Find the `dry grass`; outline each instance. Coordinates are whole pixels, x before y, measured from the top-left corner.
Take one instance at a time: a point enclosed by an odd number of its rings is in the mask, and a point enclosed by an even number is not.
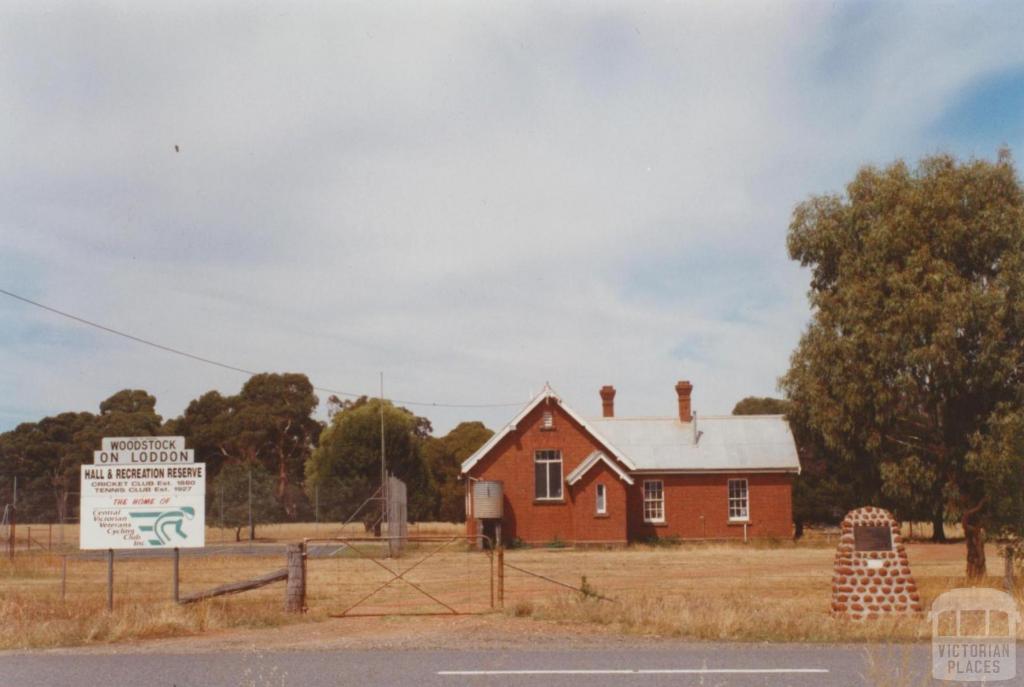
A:
[[[256,526],[256,541],[266,543],[290,542],[310,538],[345,536],[359,537],[368,535],[362,523],[353,523],[343,526],[338,523],[278,523]],[[63,540],[66,549],[77,549],[79,532],[77,524],[53,525],[37,524],[19,524],[16,531],[17,547],[18,551],[29,550],[28,539],[31,535],[31,550],[59,549]],[[465,532],[465,525],[461,523],[428,522],[409,524],[409,534],[426,536],[435,535],[457,535]],[[803,539],[795,546],[835,546],[838,530],[821,530],[808,528]],[[205,533],[207,545],[229,545],[235,543],[236,532],[234,528],[208,526]],[[930,540],[933,529],[931,523],[903,523],[902,532],[905,539],[921,542]],[[959,525],[947,525],[945,529],[946,536],[953,540],[962,539],[962,530]],[[783,542],[756,540],[751,545],[762,547],[780,546]],[[247,542],[249,532],[244,527],[241,532],[242,543]]]
[[[68,577],[65,602],[61,598],[61,558],[42,554],[33,554],[0,560],[0,649],[43,648],[161,637],[185,636],[220,629],[277,625],[303,619],[283,613],[281,591],[268,595],[266,590],[258,590],[249,597],[223,598],[191,606],[179,606],[171,602],[171,567],[168,559],[118,561],[115,566],[115,610],[109,614],[106,609],[106,560],[68,560]],[[281,558],[238,557],[210,559],[201,567],[186,558],[182,561],[183,578],[193,575],[194,583],[182,585],[182,593],[203,587],[208,577],[244,579],[281,566]]]
[[[917,617],[858,624],[833,618],[828,614],[834,544],[812,538],[803,543],[691,544],[669,547],[636,546],[623,550],[522,549],[505,552],[509,564],[579,587],[585,575],[587,586],[615,602],[590,599],[544,580],[509,569],[505,577],[506,614],[560,623],[595,623],[621,633],[716,640],[841,642],[856,641],[914,641],[931,637],[926,619]],[[315,621],[347,609],[375,589],[383,589],[354,608],[357,613],[418,613],[442,610],[438,601],[464,612],[490,609],[490,560],[488,555],[452,545],[423,560],[436,546],[432,543],[411,547],[404,559],[383,562],[370,559],[381,550],[373,544],[358,544],[358,551],[340,546],[329,558],[309,559],[308,615],[296,616],[283,613],[283,584],[185,607],[170,603],[171,562],[166,558],[119,559],[115,568],[115,611],[106,612],[106,560],[68,557],[67,602],[61,602],[61,557],[40,552],[0,560],[0,648],[54,647],[147,638],[193,635],[213,631]],[[217,555],[181,556],[181,594],[253,577],[284,566],[282,553],[258,547],[252,552],[244,545],[216,547]],[[964,546],[912,543],[907,548],[925,608],[943,591],[964,585]],[[267,526],[259,532],[261,540],[291,541],[333,535],[312,524]],[[413,535],[460,534],[462,527],[444,524],[410,528]],[[990,570],[1001,571],[1001,560],[990,546]],[[345,533],[352,537],[364,535],[360,525]],[[396,582],[386,568],[406,576]],[[998,587],[1001,580],[992,576],[986,583]]]
[[[930,638],[930,625],[925,617],[908,617],[870,622],[854,622],[833,618],[829,613],[833,548],[821,546],[746,547],[740,544],[683,545],[671,548],[635,548],[629,551],[563,551],[527,550],[507,553],[507,560],[514,565],[579,587],[583,576],[592,590],[615,600],[611,603],[570,592],[551,594],[550,583],[511,570],[506,578],[506,613],[553,621],[598,623],[624,633],[717,640],[823,642],[875,641],[888,642],[916,641]],[[925,609],[942,592],[965,585],[962,545],[911,544],[908,552]],[[994,547],[989,547],[990,567],[1002,569]],[[999,588],[1002,578],[990,577],[985,584]],[[1024,628],[1019,628],[1017,637],[1024,638]]]
[[[295,541],[308,538],[347,536],[360,537],[371,536],[361,523],[351,523],[343,527],[337,523],[284,523],[259,526],[256,533],[258,541]],[[407,533],[412,536],[457,536],[465,533],[465,524],[461,523],[428,522],[409,524]],[[227,531],[216,528],[207,528],[208,541],[215,537],[223,537]],[[230,530],[230,540],[234,540],[234,530]],[[243,530],[243,538],[247,534]]]
[[[876,687],[928,687],[935,684],[929,671],[920,671],[921,660],[920,655],[914,655],[914,646],[902,645],[873,645],[865,649],[865,670],[863,674],[864,684]]]
[[[371,591],[383,586],[382,590],[354,608],[357,613],[381,614],[434,612],[445,609],[410,585],[394,579],[388,568],[400,573],[418,563],[405,578],[441,601],[461,610],[476,612],[490,610],[490,560],[487,554],[468,550],[461,542],[442,548],[440,543],[410,544],[405,558],[380,562],[384,546],[361,541],[354,548],[339,545],[332,556],[308,560],[307,603],[311,612],[300,616],[283,613],[284,585],[282,581],[256,590],[182,607],[172,603],[172,559],[167,555],[160,557],[115,557],[113,613],[106,612],[107,564],[104,554],[67,556],[66,601],[61,599],[62,557],[41,552],[20,553],[12,560],[0,557],[0,649],[40,648],[191,635],[216,630],[259,627],[320,620],[353,606]],[[182,596],[228,583],[246,580],[284,567],[285,558],[279,547],[260,546],[252,550],[245,544],[215,548],[203,554],[183,551],[180,563],[180,592]],[[294,526],[283,534],[301,534],[304,530]],[[424,562],[425,553],[441,548]]]

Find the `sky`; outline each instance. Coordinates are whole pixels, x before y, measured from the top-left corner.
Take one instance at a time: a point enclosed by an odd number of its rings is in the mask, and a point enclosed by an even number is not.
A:
[[[643,2],[47,3],[4,4],[0,19],[0,288],[132,335],[248,370],[304,373],[321,389],[376,395],[383,372],[385,395],[431,420],[438,435],[469,419],[500,428],[547,382],[581,415],[600,414],[599,387],[615,385],[617,415],[673,415],[676,380],[690,379],[699,415],[727,414],[742,397],[773,395],[808,319],[808,273],[786,255],[786,232],[795,205],[815,194],[840,193],[859,168],[938,153],[993,159],[1002,144],[1024,157],[1024,6],[1009,2]],[[0,430],[67,410],[97,411],[99,402],[122,388],[142,388],[157,396],[159,414],[170,419],[208,389],[237,393],[246,375],[141,345],[0,295]]]

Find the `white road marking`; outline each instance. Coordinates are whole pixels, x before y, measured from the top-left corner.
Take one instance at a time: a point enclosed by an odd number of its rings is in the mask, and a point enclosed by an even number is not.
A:
[[[678,674],[682,675],[693,674],[828,674],[830,670],[822,668],[765,668],[761,669],[725,668],[701,668],[697,669],[537,669],[515,670],[469,670],[437,671],[438,676],[488,676],[511,675],[602,675],[645,674]]]

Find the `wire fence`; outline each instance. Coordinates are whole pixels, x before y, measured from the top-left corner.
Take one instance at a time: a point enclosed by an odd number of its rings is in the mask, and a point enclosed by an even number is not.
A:
[[[296,541],[309,537],[378,534],[385,505],[379,489],[353,499],[350,495],[316,489],[307,518],[295,521],[284,518],[282,514],[266,518],[250,492],[242,496],[241,506],[236,502],[233,507],[222,489],[211,488],[207,492],[205,521],[207,525],[205,535],[207,545],[223,545],[251,541]],[[0,490],[0,553],[11,547],[11,534],[13,530],[16,549],[72,550],[77,549],[80,495],[78,491],[59,493],[51,489],[34,489],[19,487],[16,491],[12,489]],[[455,523],[409,523],[408,534],[415,535],[462,532],[465,526]],[[404,499],[392,498],[392,518],[405,522],[407,511]],[[398,479],[390,478],[398,485],[404,486]],[[28,534],[29,526],[32,533],[30,546]],[[249,512],[253,513],[251,530]],[[64,504],[59,510],[54,503]],[[338,517],[327,518],[328,512]]]
[[[823,542],[817,545],[716,543],[629,547],[609,549],[554,547],[494,550],[449,528],[447,533],[416,536],[413,527],[400,556],[392,556],[387,534],[380,538],[361,536],[356,527],[346,536],[288,538],[294,547],[305,538],[304,605],[313,618],[389,615],[457,615],[506,611],[517,616],[543,611],[572,619],[574,613],[607,613],[606,622],[628,620],[635,614],[659,617],[671,625],[675,614],[685,612],[733,622],[763,608],[782,609],[792,617],[828,612],[835,547]],[[160,632],[150,619],[181,622],[182,614],[175,602],[173,550],[115,552],[111,587],[107,552],[33,549],[0,559],[0,611],[17,627],[31,628],[72,618],[106,618],[112,623],[140,617]],[[182,599],[235,583],[271,576],[287,567],[287,543],[263,541],[225,544],[180,551],[178,596]],[[191,620],[217,616],[220,627],[280,623],[291,579],[277,576],[278,582],[233,595],[210,598],[186,613]],[[958,582],[964,571],[960,548],[921,544],[911,554],[912,569],[925,604]],[[114,614],[105,614],[111,589]]]
[[[715,594],[737,594],[749,589],[767,587],[775,594],[799,596],[813,590],[829,590],[834,549],[826,546],[756,548],[738,543],[688,544],[669,547],[633,547],[629,549],[560,548],[520,549],[505,552],[504,597],[506,605],[575,593],[593,598],[620,600],[643,594],[698,599]]]
[[[18,545],[13,555],[0,558],[0,600],[17,597],[48,605],[59,603],[85,612],[157,606],[279,571],[286,564],[287,543],[271,541],[215,544],[195,549],[179,549],[175,565],[175,550],[82,551],[69,545],[48,548],[21,538],[30,527],[18,527]],[[349,527],[350,535],[310,540],[305,548],[307,561],[307,608],[326,614],[418,614],[432,612],[473,613],[494,609],[493,556],[447,525],[436,525],[435,530],[449,533],[417,535],[415,525],[398,558],[392,555],[388,537],[359,537],[361,527]],[[283,586],[270,585],[214,601],[221,607],[277,612],[283,608]],[[33,531],[51,531],[55,528],[35,525]],[[284,526],[287,535],[301,528]],[[306,532],[312,534],[316,529],[306,525]]]
[[[10,512],[16,508],[17,521],[24,522],[58,524],[62,523],[73,524],[79,521],[79,507],[81,495],[78,490],[62,491],[51,489],[27,488],[20,486],[16,490],[9,486],[0,491],[0,504],[10,518]],[[233,500],[221,489],[215,489],[211,487],[208,491],[206,500],[207,522],[223,528],[236,527],[238,523],[233,523],[228,512]],[[252,510],[252,495],[248,493],[238,498],[247,504],[248,510]],[[268,521],[259,517],[260,508],[256,508],[257,525]],[[240,526],[246,527],[249,519],[244,516]],[[312,513],[311,522],[319,520],[318,513]],[[331,502],[325,493],[325,509]],[[0,527],[0,535],[7,524],[6,519]]]
[[[234,493],[210,481],[206,484],[206,523],[224,528],[242,527],[243,531],[248,527],[250,511],[256,525],[294,521],[321,523],[360,521],[366,530],[371,530],[381,515],[381,496],[379,486],[368,485],[363,489],[347,490],[337,486],[317,486],[308,492],[299,489],[294,496],[298,510],[291,516],[286,516],[282,508],[268,509],[259,500],[259,495],[246,490]],[[37,523],[73,523],[79,520],[80,493],[77,482],[67,491],[24,484],[24,480],[17,480],[17,487],[11,478],[0,477],[0,533],[5,525],[4,514],[16,506],[18,521]],[[396,514],[409,515],[409,508],[396,500]],[[394,482],[400,492],[402,484],[397,478],[389,475],[389,484]]]
[[[765,549],[754,552],[737,544],[628,550],[564,549],[523,549],[497,552],[462,534],[409,535],[400,557],[391,556],[388,538],[361,537],[357,531],[344,536],[306,538],[306,605],[310,610],[332,616],[481,613],[522,602],[577,595],[614,600],[654,590],[667,595],[696,597],[714,593],[731,593],[769,583],[776,594],[800,595],[818,587],[827,591],[833,551],[824,547]],[[0,593],[27,593],[56,602],[101,609],[107,604],[110,569],[106,552],[33,548],[21,550],[7,563],[9,574],[0,578]],[[286,564],[286,544],[279,542],[232,543],[180,550],[178,595],[184,597],[279,570]],[[113,607],[167,604],[175,599],[173,550],[115,551],[113,559]],[[282,586],[270,585],[216,602],[246,608],[282,609]]]
[[[497,609],[495,584],[495,558],[490,548],[480,545],[481,538],[462,535],[405,536],[401,556],[392,558],[388,552],[393,549],[386,538],[382,540],[354,537],[308,540],[307,606],[327,610],[328,615],[339,617],[378,615],[475,614]]]
[[[175,618],[165,612],[175,607],[174,564],[173,551],[148,552],[144,555],[122,552],[114,553],[112,566],[104,552],[85,552],[65,554],[36,551],[0,561],[0,605],[15,613],[36,618],[41,622],[59,622],[65,619],[102,618],[108,609],[122,615],[148,618],[147,622],[157,624],[162,617],[173,623]],[[223,549],[209,548],[181,552],[179,566],[180,596],[200,592],[222,584],[252,577],[282,566],[285,557],[280,553],[241,554]],[[246,594],[211,601],[207,611],[246,615],[255,618],[280,614],[283,607],[283,590],[277,585],[258,589]]]

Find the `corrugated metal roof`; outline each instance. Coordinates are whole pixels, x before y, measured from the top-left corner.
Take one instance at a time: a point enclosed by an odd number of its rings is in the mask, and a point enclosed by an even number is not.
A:
[[[592,418],[587,421],[607,441],[632,460],[637,470],[680,471],[770,470],[799,471],[800,467],[794,440],[784,416],[717,416],[697,418],[697,440],[694,444],[693,423],[684,423],[675,418]]]
[[[518,424],[540,402],[550,398],[559,403],[563,409],[601,444],[629,471],[738,471],[747,470],[799,472],[800,466],[793,437],[783,415],[699,417],[697,421],[698,438],[694,445],[693,423],[681,423],[677,417],[659,418],[594,418],[583,420],[546,384],[544,389],[519,412],[514,419],[462,463],[461,472],[466,474],[506,436],[517,428]]]

